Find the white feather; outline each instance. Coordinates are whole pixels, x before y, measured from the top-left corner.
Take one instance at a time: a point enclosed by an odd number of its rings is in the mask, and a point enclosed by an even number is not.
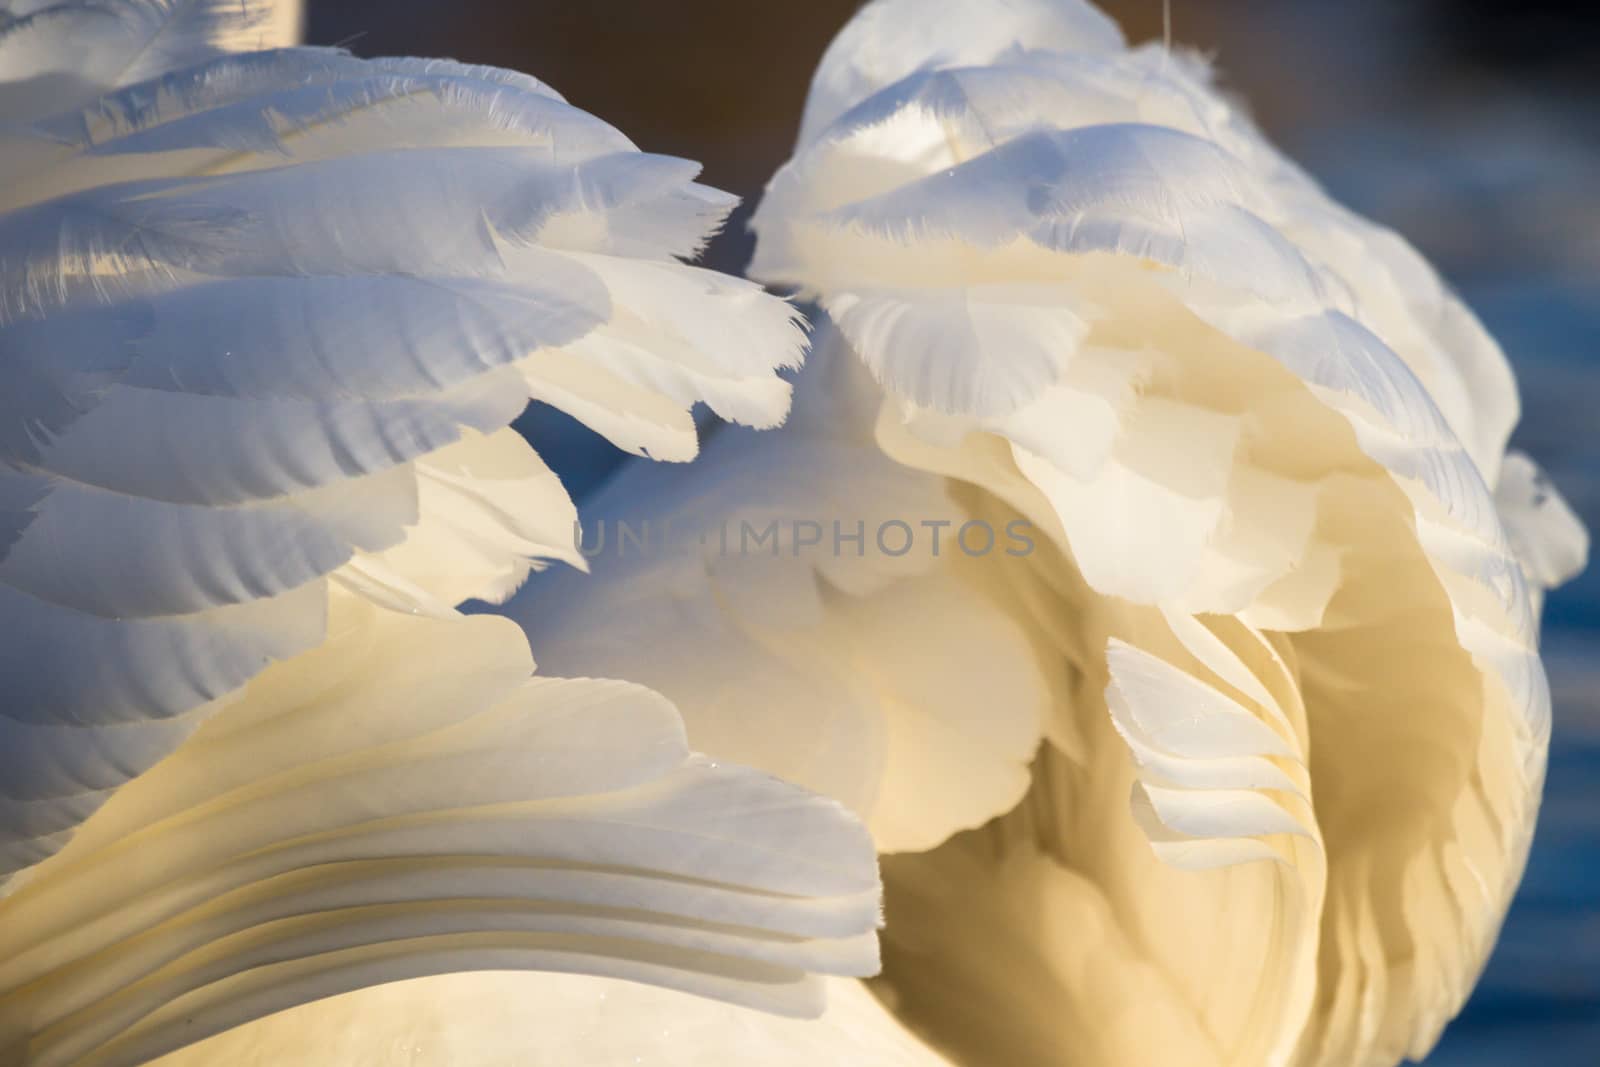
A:
[[[173,69],[196,64],[224,53],[291,43],[299,28],[297,0],[123,0],[114,4],[96,0],[15,0],[5,5],[0,30],[0,68],[6,79],[0,90],[0,113],[13,119],[91,99],[110,89],[142,82]]]
[[[506,610],[527,629],[536,658],[550,671],[632,677],[670,696],[683,712],[692,745],[710,755],[751,764],[835,798],[863,816],[883,852],[928,848],[1013,806],[1027,785],[1026,767],[1040,740],[1046,683],[1026,639],[985,584],[985,561],[969,559],[955,540],[967,517],[930,477],[888,462],[840,412],[802,411],[796,425],[764,435],[729,429],[717,434],[698,463],[677,471],[634,466],[615,479],[585,507],[590,577],[557,571],[535,580]],[[905,523],[919,541],[903,550],[890,523]],[[971,656],[982,657],[992,675],[965,669]],[[935,554],[928,524],[942,525],[942,543]],[[1004,532],[991,530],[997,554],[1007,547]]]
[[[876,876],[865,830],[839,807],[760,773],[694,756],[666,700],[625,683],[533,679],[525,640],[508,622],[461,619],[454,606],[470,597],[504,598],[547,559],[575,563],[574,508],[558,480],[508,425],[536,395],[602,427],[633,418],[632,402],[675,429],[673,458],[694,455],[693,404],[768,426],[782,420],[801,340],[792,311],[754,286],[684,266],[734,201],[693,181],[697,164],[644,153],[528,76],[434,60],[362,61],[324,49],[224,55],[253,39],[256,9],[201,1],[8,5],[0,22],[0,235],[0,604],[8,639],[0,653],[0,960],[0,1061],[131,1064],[292,1004],[395,979],[480,967],[578,971],[646,981],[793,1015],[821,1011],[819,973],[861,974],[875,967]],[[546,388],[551,359],[614,387]]]
[[[818,1010],[813,972],[856,973],[872,964],[876,897],[866,837],[838,808],[758,774],[690,755],[676,713],[663,699],[633,685],[525,677],[529,660],[519,633],[502,620],[410,620],[391,616],[336,644],[338,684],[314,705],[285,701],[327,664],[290,662],[247,692],[237,712],[212,719],[177,753],[120,791],[71,843],[6,899],[0,1030],[36,1063],[130,1064],[284,1006],[380,981],[469,968],[578,970],[641,979],[793,1014]]]
[[[880,406],[877,440],[895,459],[958,481],[987,514],[1030,518],[1057,555],[1007,579],[1038,647],[1073,664],[1049,736],[1067,755],[1040,766],[1017,833],[1084,877],[1072,899],[1103,894],[1112,922],[1154,965],[1169,993],[1147,993],[1149,1033],[1107,1025],[1091,1062],[1383,1063],[1423,1055],[1469,992],[1523,868],[1541,788],[1550,726],[1532,589],[1571,572],[1584,556],[1584,536],[1520,461],[1500,462],[1517,407],[1511,371],[1491,339],[1421,258],[1393,234],[1338,207],[1211,86],[1204,63],[1155,45],[1126,51],[1084,3],[876,0],[838,37],[819,70],[799,143],[756,214],[755,274],[817,298],[881,389],[850,382],[848,403]],[[919,973],[978,967],[971,940],[921,926],[898,936],[943,943],[947,957],[889,964],[890,980],[919,992],[919,1023],[967,1049],[1015,1048],[1011,1062],[1051,1063],[1052,1012],[1011,1009],[968,985],[970,1003],[929,992]],[[1095,950],[1060,938],[1039,977],[1099,1028],[1104,991],[1074,981]],[[1077,327],[1021,313],[985,329],[975,293],[1036,291],[1029,307],[1071,308]],[[1005,899],[1026,910],[1042,877],[1005,869],[958,877],[1007,884]],[[1107,989],[1149,989],[1134,967],[1119,962]],[[1255,994],[1230,998],[1213,980],[1230,973]],[[1105,709],[1089,681],[1103,672],[1111,694]],[[1011,1036],[985,1016],[1021,1022]]]

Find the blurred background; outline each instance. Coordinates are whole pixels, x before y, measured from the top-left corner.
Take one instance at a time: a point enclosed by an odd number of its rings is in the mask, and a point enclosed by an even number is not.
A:
[[[1444,272],[1505,346],[1521,381],[1525,420],[1513,441],[1543,464],[1592,530],[1600,529],[1600,4],[1558,0],[1171,0],[1173,38],[1213,56],[1224,85],[1246,100],[1266,131],[1349,205],[1403,232]],[[534,74],[627,133],[644,149],[702,160],[706,182],[746,197],[746,204],[708,251],[709,265],[738,273],[750,257],[747,210],[791,148],[811,72],[827,43],[858,6],[858,0],[589,0],[452,0],[308,0],[308,40],[368,55],[423,54],[510,67]],[[1550,598],[1544,639],[1557,712],[1545,808],[1527,876],[1484,980],[1428,1067],[1592,1067],[1600,1062],[1600,566]],[[602,441],[547,409],[531,411],[519,425],[580,497],[623,458]],[[1101,3],[1137,42],[1162,36],[1162,0],[1109,0]]]

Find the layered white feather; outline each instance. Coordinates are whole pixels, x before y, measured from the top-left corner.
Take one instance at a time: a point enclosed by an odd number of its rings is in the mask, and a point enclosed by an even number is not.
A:
[[[270,669],[171,755],[115,794],[64,848],[0,903],[0,1048],[28,1063],[132,1064],[283,1007],[381,982],[467,969],[578,971],[646,981],[792,1015],[821,1010],[817,973],[854,974],[873,968],[878,903],[869,838],[841,808],[757,772],[710,761],[689,751],[677,713],[662,697],[628,683],[534,677],[523,635],[502,619],[417,619],[383,611],[345,595],[335,604],[337,634],[320,648]]]
[[[0,661],[0,1061],[131,1064],[292,1004],[395,979],[467,969],[574,970],[646,981],[793,1015],[821,1011],[819,973],[863,974],[875,967],[876,878],[869,838],[843,808],[764,775],[692,754],[669,702],[626,683],[539,678],[514,626],[456,614],[465,598],[503,599],[551,559],[577,564],[573,505],[555,476],[508,426],[534,397],[556,403],[632,450],[688,460],[696,451],[692,404],[762,426],[781,421],[802,339],[790,309],[755,286],[685,265],[733,201],[693,181],[695,163],[651,155],[528,76],[434,60],[363,61],[322,49],[226,54],[262,33],[250,5],[133,1],[6,6],[0,21],[0,395],[0,621],[9,636]],[[639,409],[665,428],[653,437],[632,433]]]
[[[794,425],[763,434],[728,427],[712,438],[699,462],[677,469],[636,466],[623,472],[584,505],[589,576],[555,570],[538,578],[504,610],[523,625],[541,665],[558,673],[628,677],[670,696],[683,713],[692,745],[707,754],[759,767],[836,799],[864,817],[880,852],[926,849],[1013,807],[1027,788],[1029,763],[1041,738],[1048,692],[1026,636],[987,584],[985,557],[1019,549],[1007,532],[976,524],[947,496],[939,478],[908,470],[885,457],[848,411],[838,411],[819,380],[850,354],[835,349],[813,353]],[[965,666],[976,655],[989,667],[981,674]]]
[[[58,110],[75,101],[86,101],[114,88],[144,82],[167,71],[230,53],[297,43],[301,18],[301,0],[8,0],[0,6],[0,70],[5,74],[0,88],[0,112],[8,121]]]
[[[453,974],[390,984],[306,1005],[159,1059],[152,1067],[205,1067],[220,1062],[236,1067],[268,1067],[285,1062],[359,1064],[363,1067],[467,1063],[489,1067],[569,1067],[576,1062],[598,1067],[701,1067],[706,1064],[759,1064],[765,1067],[817,1067],[860,1063],[881,1067],[952,1067],[948,1061],[911,1034],[862,983],[839,979],[827,981],[828,1009],[819,1019],[801,1020],[758,1014],[673,990],[565,974]]]
[[[1024,515],[1049,533],[1063,558],[1011,579],[1028,618],[1092,677],[1109,654],[1110,701],[1075,687],[1051,736],[1081,745],[1059,772],[1074,805],[1116,790],[1115,750],[1125,746],[1140,767],[1136,814],[1154,852],[1182,866],[1225,866],[1137,885],[1118,830],[1079,844],[1051,829],[1042,839],[1102,893],[1130,931],[1158,925],[1176,938],[1157,962],[1200,1006],[1168,1049],[1193,1048],[1192,1062],[1388,1063],[1424,1053],[1467,994],[1521,873],[1543,778],[1550,701],[1537,654],[1536,592],[1581,566],[1584,537],[1525,461],[1501,462],[1517,409],[1511,372],[1491,338],[1400,238],[1337,207],[1210,87],[1202,63],[1154,47],[1126,50],[1078,0],[1009,5],[877,0],[839,37],[818,72],[801,141],[758,210],[755,273],[817,298],[885,395],[878,440],[896,459],[975,485],[988,515]],[[1230,747],[1228,724],[1253,721],[1268,705],[1224,716],[1182,678],[1188,658],[1224,662],[1158,635],[1182,619],[1225,616],[1245,629],[1226,644],[1250,666],[1227,684],[1282,673],[1304,717],[1284,751]],[[1267,988],[1295,973],[1294,1004],[1255,1015],[1248,998],[1210,1010],[1196,965],[1218,949],[1151,917],[1150,907],[1229,927],[1238,904],[1219,888],[1253,877],[1283,937],[1240,965]],[[1292,759],[1333,785],[1290,816],[1262,795]],[[1269,856],[1258,840],[1290,832],[1316,844],[1287,855],[1293,890],[1232,869]],[[1207,733],[1161,745],[1138,710],[1156,707]],[[1370,806],[1379,795],[1406,799],[1381,817]],[[1094,623],[1099,601],[1129,605]],[[1110,1044],[1105,1063],[1137,1058]]]
[[[227,695],[264,667],[320,640],[325,580],[432,611],[471,596],[507,596],[535,557],[571,559],[570,506],[535,458],[507,438],[500,463],[526,469],[474,482],[467,436],[496,435],[545,387],[541,362],[565,357],[601,376],[573,412],[608,430],[638,394],[678,414],[702,399],[729,415],[768,425],[781,417],[788,395],[773,366],[793,363],[800,342],[786,309],[749,286],[671,261],[693,249],[729,198],[693,184],[694,164],[640,153],[618,133],[527,77],[448,63],[355,60],[337,53],[302,50],[217,58],[113,93],[78,109],[8,128],[17,181],[9,186],[0,321],[13,434],[3,442],[6,554],[0,565],[9,630],[35,636],[9,644],[0,667],[22,721],[108,722],[183,715]],[[694,454],[693,428],[683,431],[664,452],[677,459]],[[628,357],[600,359],[593,347],[626,336]],[[546,485],[532,519],[526,488]]]

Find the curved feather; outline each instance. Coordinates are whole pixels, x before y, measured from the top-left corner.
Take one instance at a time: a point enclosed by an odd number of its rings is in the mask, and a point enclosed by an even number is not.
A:
[[[385,1067],[422,1048],[446,1061],[491,1057],[532,1067],[560,1067],[578,1061],[601,1067],[626,1067],[646,1058],[662,1067],[691,1067],[706,1063],[759,1063],[777,1067],[805,1067],[837,1061],[842,1052],[881,1067],[948,1067],[948,1061],[910,1033],[862,982],[827,979],[828,1008],[819,1019],[801,1020],[758,1014],[671,990],[591,977],[504,972],[493,974],[457,974],[375,987],[284,1012],[155,1061],[158,1067],[182,1067],[221,1062],[247,1067],[326,1056],[340,1062],[360,1062]]]
[[[877,3],[859,13],[831,43],[813,79],[801,132],[801,143],[811,140],[843,110],[925,66],[958,66],[984,62],[1017,47],[1053,48],[1060,51],[1093,53],[1118,50],[1123,44],[1122,32],[1110,18],[1086,4],[1063,4],[1045,0],[1001,0],[987,11],[956,0],[928,3],[900,0],[890,3]]]
[[[640,154],[624,137],[526,76],[429,60],[362,61],[320,50],[219,57],[213,49],[198,64],[76,106],[63,96],[60,115],[9,127],[22,180],[0,226],[7,232],[0,337],[12,432],[2,440],[5,611],[28,639],[11,643],[5,668],[23,720],[122,721],[187,715],[224,697],[274,660],[300,653],[320,639],[326,580],[408,610],[445,611],[467,596],[507,596],[541,557],[572,560],[570,501],[534,457],[495,460],[502,472],[475,480],[463,434],[494,437],[534,395],[566,399],[540,386],[535,364],[566,352],[675,414],[704,399],[729,416],[770,424],[781,418],[789,392],[772,370],[795,361],[799,340],[788,310],[746,284],[720,281],[669,260],[695,247],[728,201],[692,185],[694,164]],[[105,48],[146,32],[174,43],[213,32],[206,6],[149,4],[95,14],[76,4],[50,18],[110,20]],[[574,413],[609,426],[615,392],[581,395]],[[49,667],[71,648],[95,666],[70,672]],[[628,339],[630,358],[593,348],[600,335]],[[136,774],[150,764],[148,751],[127,765]],[[693,455],[692,435],[671,457]]]
[[[0,820],[0,1060],[132,1064],[292,1004],[399,978],[492,967],[578,971],[651,982],[794,1015],[820,1011],[819,973],[861,974],[875,966],[876,885],[870,841],[844,809],[765,775],[691,754],[670,703],[624,683],[533,679],[525,640],[508,623],[460,618],[454,607],[471,596],[502,600],[547,560],[575,563],[574,508],[558,480],[508,425],[537,396],[603,428],[630,417],[630,402],[691,426],[671,458],[693,456],[692,404],[768,426],[782,419],[801,340],[791,309],[752,286],[684,266],[733,201],[694,182],[697,164],[644,153],[528,76],[434,60],[363,61],[320,49],[237,55],[248,7],[136,0],[8,10],[0,28],[0,106],[7,192],[0,202],[0,407],[0,614],[3,618]],[[553,388],[550,364],[589,369],[606,387]]]
[[[758,767],[837,799],[864,817],[881,852],[928,848],[1013,806],[1027,786],[1027,765],[1040,741],[1047,686],[1026,637],[985,585],[986,561],[969,555],[957,538],[997,554],[1012,545],[1002,530],[960,532],[968,517],[943,493],[938,480],[891,463],[839,412],[802,406],[794,426],[760,435],[727,427],[712,440],[698,463],[678,470],[632,467],[613,480],[585,506],[587,577],[557,570],[536,580],[504,610],[524,626],[540,664],[559,673],[616,675],[636,679],[670,696],[683,713],[692,745],[708,754]],[[965,669],[972,656],[989,665],[992,673]],[[811,361],[843,358],[847,353],[824,351]]]
[[[174,68],[191,65],[225,53],[295,43],[299,30],[299,0],[123,0],[113,3],[102,0],[13,0],[5,5],[0,30],[0,112],[9,118],[24,117],[77,100],[86,101],[110,89],[142,82]]]
[[[1174,1029],[1184,1062],[1338,1063],[1422,1056],[1467,994],[1522,870],[1542,783],[1550,704],[1537,651],[1536,586],[1572,570],[1583,550],[1553,495],[1530,517],[1527,469],[1501,460],[1516,408],[1511,372],[1493,342],[1426,264],[1396,236],[1337,207],[1212,88],[1203,63],[1153,46],[1127,51],[1086,31],[1095,17],[1082,2],[1008,5],[985,27],[978,3],[952,3],[900,41],[885,31],[910,5],[879,0],[835,41],[813,88],[811,121],[757,213],[756,273],[817,298],[884,394],[877,439],[894,458],[966,483],[982,514],[1031,518],[1062,555],[1057,565],[1010,579],[1026,618],[1082,672],[1116,674],[1110,713],[1138,767],[1137,815],[1103,831],[1071,814],[1122,790],[1083,685],[1063,686],[1064,785],[1040,803],[1040,840],[1104,894],[1123,929],[1160,946],[1156,962],[1195,1003],[1197,1027]],[[1262,1014],[1194,983],[1222,947],[1183,921],[1243,922],[1223,887],[1238,878],[1273,901],[1272,990],[1293,978],[1293,1009]],[[1233,656],[1228,686],[1271,678],[1300,710],[1286,752],[1224,746],[1222,707],[1268,705],[1190,688],[1181,661],[1194,656],[1213,674]],[[1094,647],[1094,613],[1158,609],[1170,620],[1232,618],[1224,657],[1191,630],[1172,653],[1145,645],[1165,624],[1141,622],[1135,646]],[[1231,873],[1287,833],[1318,843],[1285,890],[1265,874]],[[1163,743],[1135,713],[1143,705],[1217,731],[1214,751]],[[1289,818],[1276,794],[1289,761],[1322,767],[1323,792]],[[1131,825],[1160,858],[1223,872],[1152,876],[1124,842]],[[1406,800],[1381,818],[1368,807],[1380,795]],[[1007,294],[1027,294],[1027,306],[1008,315]],[[1017,1059],[1052,1062],[1043,1044]],[[1259,944],[1235,927],[1237,952]],[[1063,945],[1063,968],[1083,958]]]
[[[132,1063],[289,1004],[385,980],[480,966],[573,970],[648,980],[792,1014],[817,1010],[815,972],[850,974],[872,967],[876,895],[865,833],[837,807],[754,772],[714,764],[688,752],[676,712],[661,697],[624,683],[529,678],[526,646],[513,626],[496,619],[408,619],[368,612],[340,641],[337,685],[314,704],[299,703],[325,664],[297,659],[273,669],[166,760],[119,792],[73,840],[6,898],[0,1032],[33,1062]]]

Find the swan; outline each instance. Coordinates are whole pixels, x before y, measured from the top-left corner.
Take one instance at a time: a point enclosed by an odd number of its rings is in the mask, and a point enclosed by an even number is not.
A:
[[[1130,49],[1099,12],[1069,0],[876,0],[843,30],[816,73],[798,146],[757,209],[756,275],[797,290],[823,308],[789,421],[779,430],[723,429],[690,467],[630,466],[586,505],[591,575],[551,569],[506,605],[549,670],[631,676],[673,699],[697,748],[781,775],[846,803],[871,829],[885,877],[884,973],[868,986],[837,978],[821,1019],[797,1024],[605,979],[507,975],[501,994],[531,1006],[510,1026],[458,976],[391,987],[388,1038],[469,1048],[492,1034],[491,1062],[975,1065],[1136,1064],[1392,1064],[1425,1056],[1476,980],[1527,856],[1548,746],[1549,696],[1537,652],[1537,596],[1582,567],[1588,536],[1530,459],[1504,448],[1517,411],[1513,379],[1498,346],[1402,240],[1335,205],[1217,93],[1198,60],[1157,48]],[[366,1016],[364,992],[266,1021],[276,1039]],[[962,526],[1001,531],[1022,522],[1033,551],[966,551]],[[895,522],[946,536],[943,553],[872,536]]]
[[[809,790],[781,792],[840,836],[834,840],[754,824],[745,845],[780,843],[819,864],[864,827],[885,884],[884,975],[826,965],[813,1020],[749,1011],[750,997],[675,981],[529,971],[386,976],[227,1030],[158,1063],[689,1064],[1390,1064],[1424,1055],[1471,990],[1527,857],[1548,743],[1549,696],[1537,650],[1537,595],[1582,568],[1588,537],[1531,460],[1504,448],[1518,411],[1510,369],[1490,336],[1404,241],[1335,205],[1213,88],[1203,64],[1176,51],[1127,47],[1114,23],[1080,0],[874,0],[839,34],[815,76],[798,145],[758,208],[756,274],[821,308],[790,416],[750,414],[712,436],[691,465],[632,464],[584,509],[588,520],[692,531],[627,555],[616,540],[589,558],[553,505],[531,556],[563,560],[517,591],[525,563],[476,566],[474,593],[508,600],[500,615],[441,616],[450,625],[492,625],[554,677],[617,677],[667,711],[703,765],[751,767]],[[430,573],[437,551],[369,563],[332,574],[361,590],[360,610],[407,619],[465,589]],[[699,381],[647,444],[630,403],[579,405],[623,445],[662,459],[694,452],[685,405],[728,395]],[[813,890],[859,937],[874,900],[871,879]],[[222,709],[177,747],[177,758],[227,723]],[[977,552],[961,529],[1018,538]],[[597,734],[614,743],[634,727],[602,716]],[[907,549],[875,535],[898,522],[915,535]],[[773,340],[762,375],[797,360]],[[464,665],[440,683],[457,689],[484,674]],[[614,369],[619,347],[584,354]],[[108,813],[164,765],[107,801]]]
[[[1549,736],[1549,695],[1537,649],[1539,595],[1583,567],[1588,535],[1530,458],[1505,449],[1517,412],[1515,383],[1499,346],[1401,238],[1335,204],[1213,87],[1205,63],[1160,47],[1129,48],[1109,19],[1077,0],[874,0],[835,39],[815,76],[795,154],[773,179],[756,213],[753,276],[796,291],[823,312],[789,426],[764,434],[725,430],[692,469],[629,469],[587,508],[600,521],[741,528],[773,516],[1037,530],[1033,553],[895,552],[781,538],[773,551],[690,539],[675,552],[599,554],[569,626],[537,605],[573,591],[574,577],[553,572],[509,605],[541,659],[564,670],[628,672],[672,697],[706,752],[755,763],[842,800],[866,820],[881,853],[887,895],[881,1032],[905,1026],[952,1064],[1392,1064],[1425,1056],[1473,988],[1521,874],[1537,813]],[[766,715],[735,714],[754,692],[781,694]]]
[[[747,282],[686,265],[734,199],[696,181],[696,163],[647,153],[531,76],[437,60],[359,60],[335,50],[283,47],[294,11],[204,0],[15,0],[0,10],[0,390],[6,414],[0,445],[0,894],[0,1063],[134,1065],[291,1005],[397,979],[470,969],[574,971],[654,983],[794,1017],[820,1012],[827,976],[874,971],[880,891],[870,836],[841,805],[753,770],[694,753],[670,701],[633,682],[536,674],[524,634],[508,619],[459,613],[465,599],[500,600],[549,561],[583,565],[572,541],[574,507],[556,477],[508,426],[532,397],[559,407],[638,455],[687,461],[697,448],[691,404],[758,427],[782,420],[803,341],[793,309]]]

